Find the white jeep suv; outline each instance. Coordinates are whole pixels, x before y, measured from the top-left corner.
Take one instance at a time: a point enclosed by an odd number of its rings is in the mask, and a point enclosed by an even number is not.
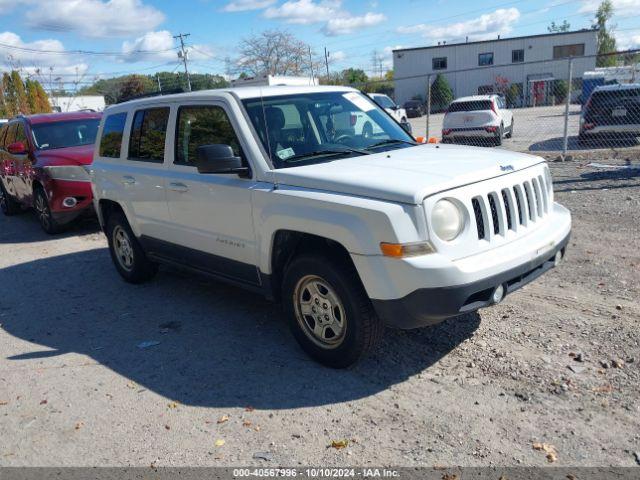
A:
[[[482,144],[502,145],[503,137],[512,138],[514,131],[514,121],[513,114],[507,107],[503,96],[497,95],[480,95],[478,96],[464,97],[457,99],[450,104],[443,119],[442,138],[443,143],[455,143],[463,139],[471,139],[480,140]]]
[[[249,288],[281,302],[295,338],[312,357],[333,368],[352,365],[378,342],[386,325],[407,329],[429,325],[493,304],[557,264],[565,251],[571,228],[570,212],[554,201],[551,177],[543,158],[521,154],[433,144],[419,145],[370,98],[353,89],[337,87],[248,87],[145,98],[108,107],[101,122],[91,174],[96,211],[107,238],[114,265],[124,279],[135,284],[153,278],[159,263],[166,263]],[[336,128],[333,118],[347,112],[365,116],[375,127],[372,136]]]

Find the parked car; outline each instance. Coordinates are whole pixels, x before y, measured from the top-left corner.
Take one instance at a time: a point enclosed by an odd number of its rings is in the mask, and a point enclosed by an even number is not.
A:
[[[404,103],[403,107],[405,110],[408,118],[413,118],[420,117],[426,114],[426,107],[422,101],[416,100],[411,100]]]
[[[407,114],[404,108],[399,107],[388,95],[377,93],[370,93],[369,96],[372,99],[399,123],[400,123],[407,132],[412,133],[412,128],[408,120]]]
[[[514,131],[513,113],[506,106],[504,97],[497,95],[479,95],[477,96],[463,97],[455,100],[449,106],[443,119],[442,138],[443,143],[453,143],[465,139],[479,140],[483,143],[488,143],[494,145],[501,145],[504,137],[511,138]]]
[[[494,304],[559,263],[565,253],[571,229],[570,212],[555,202],[550,171],[543,158],[512,152],[494,151],[449,145],[419,144],[368,97],[349,87],[253,87],[205,91],[134,100],[107,108],[101,123],[91,174],[95,206],[116,269],[127,282],[138,283],[152,279],[159,263],[166,263],[242,286],[282,302],[291,331],[304,350],[321,363],[334,367],[350,366],[375,346],[387,325],[407,329],[429,325]],[[357,111],[381,132],[373,138],[348,130],[336,130],[334,116]]]
[[[0,130],[0,204],[4,215],[12,215],[30,207],[34,208],[42,228],[49,234],[58,232],[79,216],[93,213],[93,209],[90,180],[85,166],[91,163],[93,156],[93,149],[101,116],[99,113],[82,113],[76,112],[19,116],[4,124]]]
[[[580,120],[579,143],[586,144],[597,139],[622,140],[630,140],[640,136],[640,84],[621,84],[619,85],[601,86],[594,89],[587,102],[582,109]]]

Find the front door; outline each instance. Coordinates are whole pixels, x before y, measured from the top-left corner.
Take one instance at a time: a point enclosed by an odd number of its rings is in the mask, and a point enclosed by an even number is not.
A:
[[[180,256],[179,260],[195,268],[214,273],[231,279],[253,284],[259,284],[256,254],[256,241],[254,233],[252,215],[252,191],[259,184],[255,180],[232,174],[199,174],[195,165],[197,150],[200,145],[219,144],[230,145],[236,155],[243,156],[243,149],[234,125],[223,103],[193,104],[180,105],[176,113],[175,138],[173,144],[173,160],[169,167],[169,177],[167,181],[167,197],[171,219],[172,243],[187,248],[175,248],[175,254]]]

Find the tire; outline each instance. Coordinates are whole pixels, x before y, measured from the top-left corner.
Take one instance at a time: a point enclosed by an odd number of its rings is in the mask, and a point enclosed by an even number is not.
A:
[[[61,232],[63,228],[54,218],[50,209],[49,201],[43,187],[36,187],[34,190],[34,202],[33,200],[34,209],[41,227],[47,234],[52,235]]]
[[[513,137],[514,127],[514,120],[512,120],[511,126],[510,126],[508,134],[507,133],[506,138],[510,138],[509,139]]]
[[[17,214],[21,212],[22,210],[19,203],[17,202],[7,193],[0,179],[0,208],[5,216],[12,216]]]
[[[501,124],[496,134],[495,141],[494,139],[495,146],[501,146],[503,141],[504,132],[504,128],[503,124]]]
[[[110,254],[113,262],[118,272],[124,280],[130,283],[137,284],[151,280],[157,274],[158,266],[149,260],[132,230],[123,213],[119,212],[114,212],[108,218],[106,232]]]
[[[303,254],[292,261],[286,270],[283,282],[283,302],[287,320],[292,333],[304,351],[319,363],[332,368],[346,368],[355,364],[378,344],[384,334],[384,326],[377,316],[354,267],[343,262],[339,263],[326,257]],[[317,315],[327,320],[319,335],[313,333],[314,327],[318,324],[312,315]],[[309,311],[309,315],[303,315],[303,310]]]

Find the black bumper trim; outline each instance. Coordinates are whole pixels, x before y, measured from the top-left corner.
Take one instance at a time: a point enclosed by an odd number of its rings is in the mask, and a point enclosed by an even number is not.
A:
[[[491,298],[495,289],[500,285],[505,286],[505,295],[518,289],[536,279],[554,266],[555,255],[559,251],[565,252],[570,236],[569,234],[551,250],[532,260],[499,274],[468,284],[453,286],[419,289],[400,299],[384,300],[371,300],[378,315],[387,325],[402,329],[412,329],[439,323],[449,318],[475,311],[492,304]]]

